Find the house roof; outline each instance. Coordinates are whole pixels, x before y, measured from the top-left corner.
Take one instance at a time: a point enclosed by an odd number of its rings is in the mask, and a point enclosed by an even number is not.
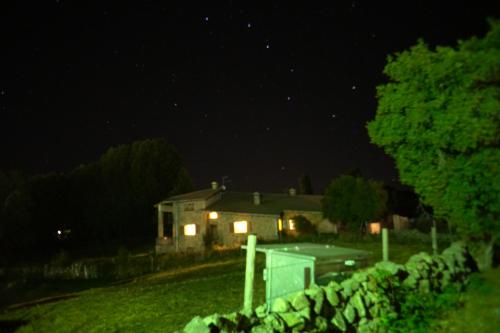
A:
[[[291,196],[287,194],[265,193],[261,193],[261,201],[260,205],[255,205],[253,201],[253,193],[243,192],[231,192],[223,192],[221,199],[207,207],[207,210],[220,211],[264,214],[279,214],[285,210],[312,211],[321,211],[321,200],[322,196],[318,195],[299,195]]]
[[[207,199],[221,191],[219,190],[221,189],[206,189],[202,190],[196,191],[170,197],[163,201],[181,201],[200,200]]]

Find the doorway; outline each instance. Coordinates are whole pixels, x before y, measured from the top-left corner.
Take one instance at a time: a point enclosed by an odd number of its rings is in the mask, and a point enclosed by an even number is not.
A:
[[[173,236],[173,216],[172,212],[166,212],[165,214],[164,212],[164,217],[163,221],[164,225],[164,236],[168,238],[172,238]]]

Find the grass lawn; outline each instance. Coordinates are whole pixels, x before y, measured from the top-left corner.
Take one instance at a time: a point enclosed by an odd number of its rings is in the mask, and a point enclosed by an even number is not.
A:
[[[61,301],[16,309],[9,309],[0,314],[0,321],[24,321],[28,323],[15,332],[172,332],[182,328],[194,315],[206,315],[216,312],[231,312],[241,308],[244,282],[244,257],[225,261],[200,265],[172,272],[152,274],[121,285],[92,289],[77,293],[77,297]],[[256,302],[260,303],[264,301],[263,282],[259,278],[256,282]]]
[[[191,318],[197,315],[203,316],[214,313],[226,313],[240,309],[243,302],[244,274],[244,254],[238,257],[222,258],[218,260],[144,276],[124,284],[90,289],[73,293],[75,297],[55,302],[17,308],[4,308],[0,313],[0,332],[2,332],[1,321],[7,326],[6,321],[24,321],[25,325],[21,326],[16,332],[172,332],[182,329]],[[391,260],[401,263],[405,262],[411,255],[421,251],[430,251],[427,244],[416,243],[412,245],[395,244],[391,244]],[[381,247],[379,242],[366,242],[354,243],[338,241],[329,241],[339,246],[368,250],[373,252],[372,262],[381,259]],[[261,273],[264,263],[264,256],[260,254],[257,257],[257,267],[254,305],[264,304],[264,282],[261,278]]]
[[[500,332],[500,266],[487,272],[474,274],[471,278],[468,290],[464,293],[462,298],[463,304],[461,308],[449,312],[444,319],[437,322],[434,328],[436,332],[440,332],[459,333],[463,332],[486,333]]]

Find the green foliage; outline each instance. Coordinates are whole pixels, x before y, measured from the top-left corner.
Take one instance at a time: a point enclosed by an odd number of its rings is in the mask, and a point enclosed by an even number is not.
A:
[[[116,235],[119,240],[134,235],[150,235],[153,229],[154,210],[151,209],[151,205],[169,196],[191,188],[190,180],[182,165],[180,157],[173,147],[163,139],[137,141],[129,145],[123,145],[111,148],[101,157],[97,165],[98,182],[103,189],[102,198],[94,206],[100,213],[104,220],[103,226],[107,227],[104,231],[106,238],[111,233]]]
[[[498,296],[500,293],[500,266],[488,271],[480,274],[476,273],[471,275],[466,293],[461,297],[464,302],[462,307],[454,311],[450,311],[443,317],[433,323],[432,332],[446,332],[455,333],[468,332],[483,333],[496,332],[500,326],[500,317],[497,312],[500,306],[500,300]]]
[[[351,228],[359,227],[361,223],[374,219],[382,217],[386,210],[387,194],[383,187],[383,183],[352,176],[342,176],[332,181],[328,187],[322,200],[322,208],[324,216],[333,222],[340,221],[347,224]]]
[[[291,217],[295,224],[295,228],[299,235],[312,235],[316,234],[317,231],[315,226],[305,217],[301,215],[298,215],[298,216]]]
[[[304,194],[309,195],[314,194],[313,188],[312,185],[310,178],[308,174],[302,174],[298,179],[298,194]]]
[[[67,251],[63,250],[58,251],[53,257],[50,264],[58,267],[64,267],[70,264],[71,263],[71,259],[70,255]]]
[[[377,88],[378,106],[375,119],[368,124],[368,132],[372,142],[383,148],[385,152],[394,158],[403,183],[412,186],[425,204],[432,206],[436,217],[446,219],[454,225],[462,235],[481,240],[491,240],[500,237],[498,222],[500,218],[500,151],[498,147],[500,140],[500,21],[491,21],[491,31],[483,38],[475,38],[459,42],[457,47],[438,47],[432,50],[422,41],[408,50],[390,57],[384,71],[391,81]]]
[[[68,174],[54,173],[34,176],[26,180],[17,173],[0,173],[0,246],[9,249],[24,249],[32,255],[37,254],[31,249],[42,246],[47,254],[58,247],[61,240],[56,238],[56,230],[72,230],[65,242],[75,246],[99,245],[101,248],[115,241],[123,243],[133,239],[153,239],[155,235],[155,221],[156,215],[152,205],[169,196],[188,191],[192,188],[191,181],[176,150],[164,139],[149,139],[108,149],[97,162],[79,166]]]
[[[5,251],[12,250],[17,250],[26,247],[30,247],[36,244],[38,239],[37,233],[32,231],[32,229],[37,227],[32,221],[32,215],[29,211],[33,205],[32,199],[27,191],[24,189],[22,190],[14,190],[5,198],[2,209],[0,223],[0,232],[1,246],[5,247]]]
[[[429,332],[429,328],[432,324],[435,321],[447,311],[457,307],[460,303],[460,292],[454,286],[450,286],[442,293],[432,292],[434,293],[408,293],[404,295],[399,295],[401,302],[397,317],[391,316],[384,321],[389,332],[406,332],[425,333]]]

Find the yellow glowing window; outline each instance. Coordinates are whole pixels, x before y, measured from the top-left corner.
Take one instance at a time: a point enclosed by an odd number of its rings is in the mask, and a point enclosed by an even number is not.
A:
[[[209,215],[209,219],[214,220],[214,219],[218,219],[218,213],[216,212],[210,212]]]
[[[369,232],[372,234],[380,234],[381,224],[377,222],[374,222],[369,224]]]
[[[282,219],[278,219],[278,230],[281,231],[283,230],[283,223]]]
[[[184,225],[184,235],[188,236],[192,236],[196,235],[196,224],[187,224],[189,225]]]
[[[233,223],[234,229],[234,233],[247,233],[248,228],[247,221],[237,221]]]
[[[289,224],[289,229],[291,230],[295,230],[295,222],[291,219],[288,220]]]

